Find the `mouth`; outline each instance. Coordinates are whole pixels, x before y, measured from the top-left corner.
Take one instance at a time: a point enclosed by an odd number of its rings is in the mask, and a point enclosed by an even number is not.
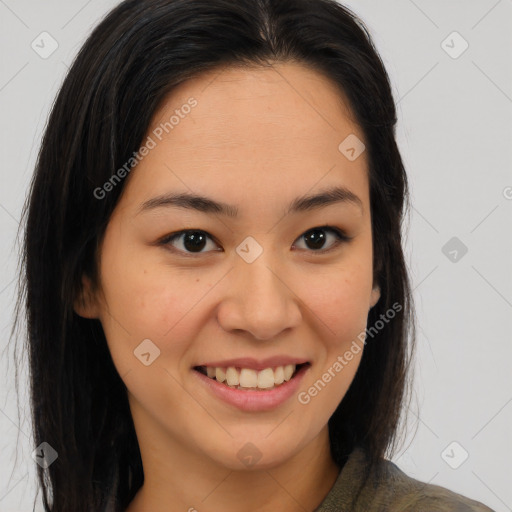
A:
[[[299,364],[290,364],[279,366],[266,368],[259,371],[251,368],[229,367],[196,366],[192,369],[213,380],[230,388],[244,391],[268,391],[281,386],[292,379],[305,367],[311,366],[311,362],[306,362]]]

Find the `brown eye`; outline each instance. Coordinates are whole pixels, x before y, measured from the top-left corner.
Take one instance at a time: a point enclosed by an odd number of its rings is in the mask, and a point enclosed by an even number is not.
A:
[[[160,244],[167,247],[171,250],[185,256],[193,256],[208,253],[214,251],[222,251],[214,240],[213,237],[203,230],[191,229],[178,232],[167,236],[159,242]],[[306,244],[306,249],[310,252],[323,254],[338,247],[343,242],[351,239],[341,230],[327,226],[312,228],[299,237],[304,239]],[[333,240],[329,248],[324,248],[330,239]],[[209,240],[214,246],[207,250]]]
[[[315,252],[325,253],[335,248],[345,241],[350,239],[341,230],[327,226],[322,227],[316,227],[308,231],[299,238],[304,238],[307,248]],[[334,237],[334,243],[326,249],[324,247],[329,239],[329,234]]]
[[[161,242],[162,245],[169,246],[174,250],[184,253],[185,255],[206,252],[202,250],[208,245],[208,240],[213,240],[209,234],[201,230],[186,230],[171,235],[165,238]],[[172,245],[178,239],[178,248]]]

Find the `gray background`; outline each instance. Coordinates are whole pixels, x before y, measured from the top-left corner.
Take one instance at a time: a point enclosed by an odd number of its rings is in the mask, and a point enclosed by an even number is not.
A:
[[[393,460],[403,470],[417,479],[449,488],[484,503],[499,512],[512,511],[512,380],[511,376],[512,278],[512,180],[510,147],[512,140],[512,0],[404,0],[388,1],[367,0],[346,2],[368,25],[389,72],[398,104],[399,122],[397,134],[412,186],[412,210],[405,242],[418,314],[418,343],[415,397],[411,406],[408,436]],[[48,111],[71,61],[92,28],[117,1],[83,0],[62,1],[0,0],[0,37],[1,45],[0,96],[2,149],[0,203],[0,308],[1,348],[6,347],[12,322],[18,249],[14,244],[21,211]],[[21,417],[17,413],[11,350],[4,350],[0,368],[0,512],[31,511],[36,488],[27,397],[26,370],[21,381]],[[46,30],[59,44],[55,52],[44,60],[30,46]],[[458,237],[453,246],[442,249],[451,238]],[[470,46],[460,56],[466,41]],[[462,256],[461,243],[468,248]],[[44,49],[52,48],[47,38]]]

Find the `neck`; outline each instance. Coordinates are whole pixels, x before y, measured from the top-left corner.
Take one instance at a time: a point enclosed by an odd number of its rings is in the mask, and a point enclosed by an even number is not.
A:
[[[340,470],[331,457],[327,424],[321,432],[290,459],[266,469],[231,470],[197,453],[188,453],[179,442],[172,446],[173,457],[167,457],[158,436],[148,436],[149,443],[140,443],[144,472],[144,483],[125,512],[212,512],[220,510],[224,512],[237,512],[241,510],[259,512],[273,512],[277,509],[288,512],[303,512],[318,507],[334,484]]]

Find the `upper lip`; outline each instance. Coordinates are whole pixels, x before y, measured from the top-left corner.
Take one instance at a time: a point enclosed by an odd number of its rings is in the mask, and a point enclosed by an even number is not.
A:
[[[256,359],[251,357],[247,357],[205,362],[195,366],[218,367],[233,367],[253,369],[258,371],[270,368],[292,364],[298,365],[309,362],[309,361],[305,359],[283,355],[279,355],[263,359]]]

